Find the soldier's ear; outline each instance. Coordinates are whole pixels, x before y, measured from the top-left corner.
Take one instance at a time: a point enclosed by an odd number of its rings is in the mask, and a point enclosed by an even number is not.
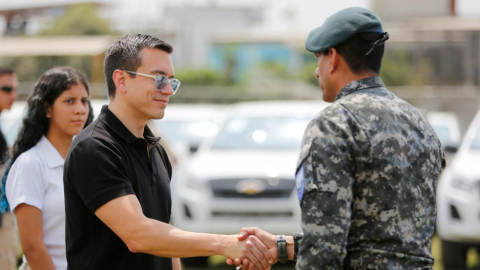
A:
[[[329,60],[330,58],[329,69],[328,71],[331,75],[338,67],[341,56],[335,48],[330,48],[329,51]]]

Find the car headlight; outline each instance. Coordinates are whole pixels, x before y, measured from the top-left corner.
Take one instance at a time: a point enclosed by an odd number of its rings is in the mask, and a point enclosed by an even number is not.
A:
[[[470,181],[457,174],[454,174],[450,183],[451,187],[460,190],[467,192],[471,192],[475,190],[476,188],[476,184]]]
[[[201,180],[190,174],[186,177],[185,186],[191,189],[195,189],[195,190],[199,191],[205,188],[206,185],[204,181]]]

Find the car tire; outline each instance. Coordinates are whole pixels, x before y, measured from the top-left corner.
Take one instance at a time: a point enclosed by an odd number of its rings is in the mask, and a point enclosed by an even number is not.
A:
[[[206,268],[208,265],[208,261],[209,257],[208,256],[206,257],[199,257],[181,258],[181,260],[182,264],[187,267],[193,267]]]
[[[442,262],[445,270],[460,270],[467,269],[466,264],[467,251],[473,246],[470,244],[457,242],[442,240],[441,243]]]

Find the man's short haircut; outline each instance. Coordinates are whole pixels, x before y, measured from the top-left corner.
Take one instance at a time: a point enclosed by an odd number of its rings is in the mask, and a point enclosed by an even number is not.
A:
[[[0,76],[7,75],[13,75],[14,73],[13,69],[5,67],[0,67]]]
[[[159,39],[149,35],[139,34],[134,35],[126,35],[116,40],[110,47],[105,56],[104,63],[104,74],[107,85],[108,93],[111,98],[115,97],[116,87],[112,77],[115,70],[119,69],[122,70],[136,71],[141,64],[140,51],[144,48],[157,48],[170,54],[173,50],[172,46],[165,42]],[[132,73],[130,76],[135,77]]]
[[[376,46],[369,55],[365,55],[370,49],[372,45],[371,44],[382,37],[382,34],[374,33],[361,33],[351,37],[346,41],[335,47],[339,54],[342,56],[352,72],[357,74],[365,72],[373,72],[378,74],[380,72],[382,57],[383,59],[385,45]],[[323,53],[328,55],[328,49]]]

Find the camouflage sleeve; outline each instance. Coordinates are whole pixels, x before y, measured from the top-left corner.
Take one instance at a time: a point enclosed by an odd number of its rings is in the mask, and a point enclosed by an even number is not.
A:
[[[301,269],[343,269],[343,264],[347,253],[346,248],[353,202],[352,189],[354,182],[355,160],[364,158],[358,148],[369,148],[369,141],[353,116],[344,107],[332,105],[309,124],[303,139],[302,152],[299,162],[299,168],[297,174],[297,185],[302,213],[302,228],[305,236],[299,248],[297,267]]]

